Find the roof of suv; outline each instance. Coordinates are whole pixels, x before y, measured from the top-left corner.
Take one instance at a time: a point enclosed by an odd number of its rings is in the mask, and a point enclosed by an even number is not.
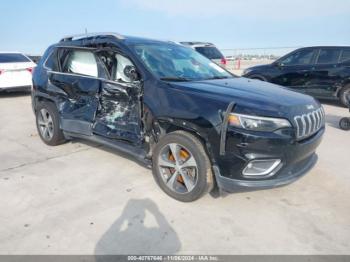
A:
[[[172,41],[163,40],[159,40],[147,38],[130,36],[121,35],[121,34],[113,32],[101,32],[99,33],[92,33],[76,35],[72,35],[64,37],[59,41],[59,44],[76,43],[77,41],[86,40],[108,39],[114,41],[122,41],[128,43],[138,43],[155,42],[172,43],[177,44],[176,42]]]
[[[301,47],[296,49],[296,50],[305,49],[309,49],[324,48],[350,48],[350,46],[309,46],[307,47]]]
[[[202,47],[211,46],[215,46],[214,44],[207,42],[191,41],[187,42],[180,42],[180,44],[194,47]]]

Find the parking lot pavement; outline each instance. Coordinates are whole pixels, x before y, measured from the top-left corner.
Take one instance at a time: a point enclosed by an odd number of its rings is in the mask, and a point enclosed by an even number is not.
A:
[[[349,115],[348,110],[333,104],[324,104],[327,115],[327,129],[323,142],[318,150],[319,160],[316,166],[308,175],[291,185],[276,189],[227,195],[216,199],[209,195],[193,203],[180,203],[166,196],[155,183],[150,171],[130,158],[104,147],[77,141],[54,147],[47,147],[38,137],[28,94],[0,95],[0,224],[0,254],[167,254],[171,253],[186,254],[350,254],[350,133],[338,129],[337,124],[340,117]]]

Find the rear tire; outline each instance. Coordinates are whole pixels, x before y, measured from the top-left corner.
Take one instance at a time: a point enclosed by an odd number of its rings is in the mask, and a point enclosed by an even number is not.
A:
[[[348,85],[346,86],[340,90],[339,97],[340,101],[343,106],[348,107],[350,106],[350,85]]]
[[[43,142],[48,145],[53,146],[59,145],[65,142],[66,140],[62,131],[59,124],[59,115],[58,111],[56,107],[53,103],[49,102],[42,102],[37,105],[36,111],[36,124],[39,135]]]
[[[152,156],[153,166],[153,175],[157,183],[164,192],[173,198],[179,201],[186,202],[194,201],[201,197],[203,194],[211,191],[213,187],[213,176],[209,159],[202,143],[193,135],[187,132],[181,131],[175,131],[164,136],[156,146]]]
[[[339,127],[343,130],[347,130],[346,131],[350,130],[350,118],[346,117],[342,118],[341,118],[339,123]]]

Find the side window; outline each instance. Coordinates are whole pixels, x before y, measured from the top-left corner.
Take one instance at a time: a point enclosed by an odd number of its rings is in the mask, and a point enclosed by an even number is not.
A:
[[[77,74],[95,77],[98,77],[98,67],[96,59],[94,53],[90,52],[91,51],[79,50],[65,50],[61,52],[60,60],[62,72],[69,73]]]
[[[294,53],[289,56],[282,61],[282,64],[287,66],[298,65],[307,65],[312,63],[315,54],[315,50],[309,49],[307,50],[302,50]]]
[[[58,54],[57,49],[53,50],[49,55],[49,56],[46,61],[45,64],[46,67],[53,71],[59,71],[58,60]]]
[[[125,68],[128,66],[134,67],[133,63],[126,57],[118,53],[104,51],[99,54],[99,57],[103,63],[111,79],[111,80],[119,82],[132,82],[132,80],[126,75],[125,74]]]
[[[337,63],[339,58],[340,52],[340,50],[338,49],[321,49],[318,57],[317,64],[333,64]]]
[[[340,59],[339,63],[340,62],[350,61],[350,49],[343,49]]]

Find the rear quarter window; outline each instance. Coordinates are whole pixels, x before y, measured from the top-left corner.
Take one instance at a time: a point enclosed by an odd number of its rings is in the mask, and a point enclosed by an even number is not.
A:
[[[222,59],[223,57],[223,56],[219,50],[217,48],[213,47],[195,47],[195,50],[200,53],[206,57],[210,59]]]
[[[45,63],[45,66],[51,70],[54,71],[59,71],[58,58],[58,51],[59,50],[55,49],[49,55]]]
[[[13,53],[0,53],[0,63],[14,63],[27,62],[31,62],[27,57],[21,54]]]

